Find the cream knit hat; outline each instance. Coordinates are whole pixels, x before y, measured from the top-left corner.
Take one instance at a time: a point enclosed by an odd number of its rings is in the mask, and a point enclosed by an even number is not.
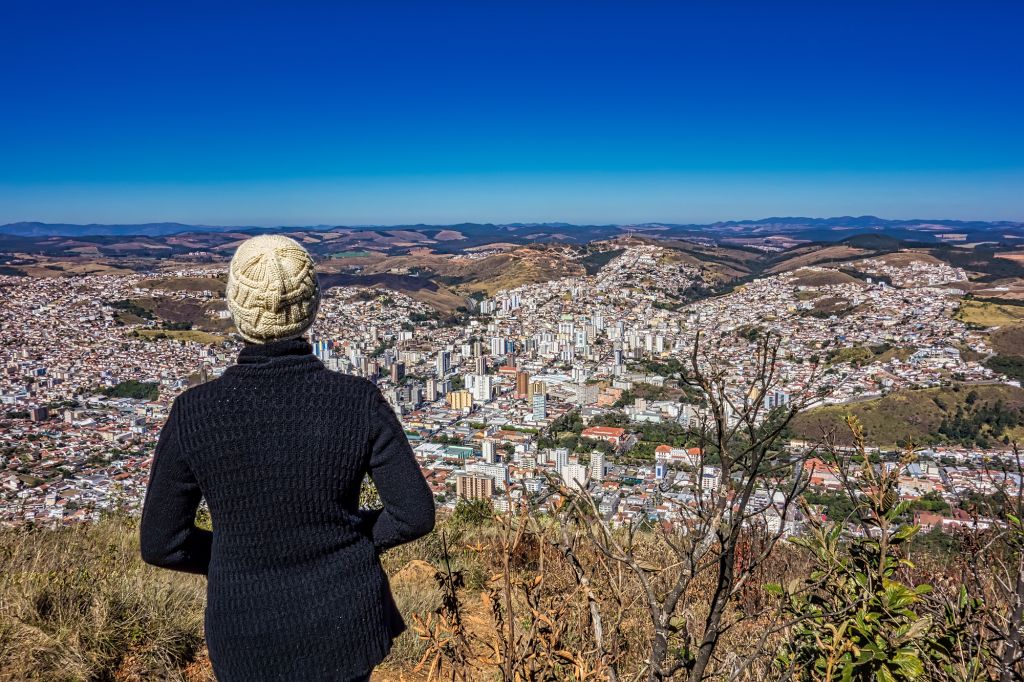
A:
[[[236,249],[230,264],[226,292],[227,304],[241,338],[252,343],[266,343],[300,336],[312,325],[318,310],[320,299],[320,290],[312,257],[299,243],[290,238],[279,235],[260,235],[247,240]]]

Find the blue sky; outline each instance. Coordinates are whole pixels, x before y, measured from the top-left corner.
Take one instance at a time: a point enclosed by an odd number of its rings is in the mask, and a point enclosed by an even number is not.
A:
[[[1024,219],[1024,62],[1019,45],[1024,2],[807,2],[358,3],[353,2],[6,3],[0,32],[0,221],[127,222],[174,220],[213,224],[327,224],[484,221],[693,222],[785,215],[875,214],[890,217]]]

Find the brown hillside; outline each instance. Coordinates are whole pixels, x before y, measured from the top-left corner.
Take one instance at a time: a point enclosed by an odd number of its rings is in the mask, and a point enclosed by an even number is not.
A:
[[[854,284],[860,286],[866,286],[865,283],[848,274],[835,270],[813,270],[805,268],[801,268],[793,273],[795,284],[801,286],[819,287],[826,286],[846,284]]]
[[[191,323],[194,329],[213,332],[225,332],[233,329],[233,325],[230,319],[213,318],[206,315],[206,311],[211,308],[224,309],[224,303],[220,301],[214,301],[207,305],[192,301],[175,299],[163,297],[143,298],[131,299],[132,303],[151,312],[158,319],[166,322],[179,323]]]
[[[939,264],[944,262],[929,253],[918,251],[901,251],[899,252],[885,254],[874,258],[894,267],[900,267],[909,265],[913,263]]]
[[[493,255],[480,259],[468,260],[439,255],[399,256],[382,259],[367,265],[364,272],[368,274],[385,273],[393,269],[421,269],[448,280],[456,290],[467,293],[480,291],[491,295],[502,289],[511,288],[527,284],[544,282],[571,275],[580,275],[584,270],[557,251],[542,249],[521,248],[511,251]]]
[[[1024,356],[1024,325],[1019,325],[1005,326],[993,331],[990,336],[989,341],[996,353],[1000,355],[1017,356]]]
[[[139,283],[140,287],[145,288],[169,291],[187,291],[194,292],[207,290],[217,293],[224,293],[226,286],[226,276],[219,277],[182,277],[152,278],[143,280]]]
[[[785,258],[766,270],[767,273],[774,274],[795,270],[807,266],[838,261],[848,261],[860,256],[867,256],[870,252],[866,250],[845,245],[834,245],[825,247],[815,246],[798,248],[787,254]]]

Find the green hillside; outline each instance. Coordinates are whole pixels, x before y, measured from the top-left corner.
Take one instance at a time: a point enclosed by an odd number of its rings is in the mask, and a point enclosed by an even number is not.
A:
[[[963,434],[972,429],[989,440],[1018,436],[1018,424],[1024,411],[1024,389],[1003,385],[959,385],[942,388],[898,391],[878,399],[852,404],[821,407],[798,415],[791,424],[795,437],[812,440],[820,438],[823,433],[834,430],[840,436],[845,436],[845,429],[841,428],[844,417],[852,413],[862,422],[868,442],[877,445],[891,445],[913,441],[918,444],[974,441]],[[1005,414],[1003,420],[994,419],[991,413],[996,411]],[[975,429],[973,421],[976,416],[979,423]],[[957,422],[958,410],[961,417]]]

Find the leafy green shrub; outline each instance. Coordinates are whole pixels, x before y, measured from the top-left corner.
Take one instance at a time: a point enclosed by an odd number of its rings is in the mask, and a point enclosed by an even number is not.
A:
[[[856,503],[855,513],[861,532],[846,539],[843,523],[822,523],[808,513],[809,533],[790,540],[813,557],[813,570],[806,579],[767,586],[782,599],[784,616],[792,624],[776,658],[776,674],[800,681],[866,681],[899,682],[929,679],[983,680],[984,647],[978,619],[984,604],[961,588],[956,600],[928,600],[933,588],[928,583],[909,584],[904,575],[914,565],[904,557],[903,546],[917,534],[919,526],[900,523],[912,504],[898,499],[898,478],[913,456],[912,448],[896,468],[881,472],[864,457],[863,432],[855,417],[847,419],[861,463],[858,477],[842,474],[848,494]],[[839,471],[846,472],[851,458],[836,458]]]

